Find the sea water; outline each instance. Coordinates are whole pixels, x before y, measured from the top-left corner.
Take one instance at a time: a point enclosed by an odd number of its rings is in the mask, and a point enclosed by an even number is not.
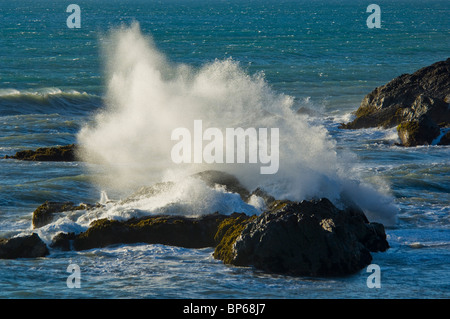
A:
[[[248,204],[221,188],[212,189],[198,181],[187,179],[170,191],[125,201],[142,184],[184,178],[194,167],[179,170],[170,159],[170,139],[164,140],[165,133],[199,119],[213,127],[253,126],[280,127],[280,178],[265,179],[240,167],[223,166],[224,170],[235,173],[250,190],[261,183],[278,196],[296,200],[325,195],[338,202],[339,192],[345,192],[366,209],[371,220],[385,220],[390,249],[383,253],[373,253],[373,263],[381,267],[381,288],[368,288],[366,268],[354,275],[335,278],[314,278],[271,275],[248,268],[228,266],[212,257],[213,248],[195,250],[159,245],[120,245],[78,252],[63,252],[51,249],[48,258],[0,260],[0,297],[5,298],[421,298],[448,298],[450,294],[449,266],[450,148],[442,146],[399,147],[395,129],[339,130],[338,124],[349,121],[365,94],[396,77],[449,57],[449,10],[446,1],[378,1],[381,11],[381,28],[367,28],[367,2],[361,1],[196,1],[79,1],[81,28],[68,28],[67,4],[55,1],[24,1],[0,2],[0,156],[11,155],[20,150],[82,142],[88,155],[97,160],[87,163],[22,162],[0,159],[0,236],[7,237],[36,232],[48,243],[60,231],[83,232],[92,220],[105,217],[119,219],[161,213],[234,212],[260,213],[259,201]],[[46,201],[102,202],[104,208],[58,219],[40,229],[33,230],[31,224],[32,210]],[[80,288],[67,288],[67,267],[73,263],[80,267]],[[266,122],[265,111],[279,116]]]

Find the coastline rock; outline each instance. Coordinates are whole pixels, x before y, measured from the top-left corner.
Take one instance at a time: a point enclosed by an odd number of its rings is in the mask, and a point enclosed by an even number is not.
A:
[[[81,204],[76,206],[71,202],[51,202],[47,201],[35,209],[32,216],[32,224],[34,229],[44,226],[52,222],[53,218],[54,218],[54,214],[59,213],[66,211],[70,211],[86,209],[93,206],[87,204]]]
[[[265,202],[268,208],[260,215],[249,216],[244,213],[235,213],[228,215],[216,213],[191,217],[181,215],[155,215],[123,220],[98,219],[92,222],[86,231],[79,233],[59,233],[53,237],[50,247],[64,251],[73,250],[77,251],[104,247],[117,244],[132,244],[136,243],[159,244],[190,248],[214,248],[213,257],[227,264],[242,266],[250,266],[267,272],[291,275],[323,276],[348,275],[360,270],[371,262],[372,258],[370,252],[384,251],[389,248],[383,224],[370,223],[360,208],[347,208],[341,211],[327,199],[297,202],[276,199],[259,188],[249,193],[234,176],[222,172],[208,171],[198,175],[202,178],[206,178],[212,187],[217,184],[223,185],[230,191],[239,192],[244,199],[254,195],[260,196]],[[50,223],[57,212],[91,208],[84,205],[76,206],[70,202],[44,202],[33,214],[33,225],[37,227]],[[170,191],[170,184],[158,183],[153,187],[141,189],[136,193],[137,197],[155,194],[161,191]],[[132,196],[128,201],[134,200]]]
[[[53,237],[52,242],[49,247],[64,251],[68,251],[73,250],[73,241],[76,237],[76,233],[67,233],[61,232],[59,233]]]
[[[450,130],[448,130],[448,131],[444,133],[437,145],[450,145]]]
[[[163,215],[135,218],[125,221],[102,219],[94,221],[86,231],[79,234],[69,233],[60,233],[53,238],[51,247],[63,250],[84,250],[118,244],[131,244],[136,243],[159,244],[190,248],[215,247],[213,256],[227,264],[242,266],[252,266],[267,272],[294,275],[323,276],[346,275],[360,270],[371,262],[372,258],[370,252],[384,251],[389,248],[383,224],[369,223],[363,212],[355,207],[339,211],[327,198],[316,201],[304,201],[300,203],[288,201],[274,201],[270,209],[259,216],[249,216],[243,213],[234,213],[230,215],[224,215],[217,213],[195,217]]]
[[[44,257],[50,253],[46,245],[36,233],[33,233],[32,235],[20,237],[16,237],[8,239],[0,239],[0,259],[32,258]]]
[[[235,219],[240,215],[242,219],[250,217],[236,213],[229,215],[224,215],[215,213],[198,217],[192,217],[161,215],[139,218],[135,218],[125,221],[102,219],[94,221],[86,231],[77,235],[69,234],[55,236],[51,246],[64,248],[72,247],[76,250],[83,250],[95,248],[104,247],[115,244],[123,244],[140,243],[169,245],[187,248],[196,248],[215,247],[220,239],[216,235],[220,225],[225,221]]]
[[[7,159],[14,159],[28,161],[69,161],[67,162],[77,161],[76,152],[77,144],[70,144],[70,145],[51,147],[42,147],[35,150],[25,150],[17,152],[15,155],[11,156],[6,155],[2,158]]]
[[[225,215],[217,213],[195,217],[190,217],[175,215],[160,215],[135,218],[124,221],[101,219],[92,222],[88,229],[80,234],[68,233],[59,233],[53,239],[50,247],[65,250],[84,250],[118,244],[131,244],[136,243],[159,244],[190,248],[214,247],[213,257],[227,264],[239,266],[252,266],[263,271],[290,275],[323,276],[346,275],[359,271],[370,263],[372,259],[370,252],[386,251],[389,247],[383,224],[369,222],[363,212],[357,208],[338,209],[327,198],[319,200],[297,202],[274,200],[268,209],[259,216],[249,216],[243,213],[236,213]]]
[[[234,218],[232,217],[225,220],[220,224],[215,235],[215,241],[218,243],[214,250],[213,257],[216,259],[222,260],[225,264],[230,264],[232,260],[233,256],[233,246],[236,240],[241,234],[249,222],[257,218],[254,216],[249,217],[244,214],[236,214]]]
[[[303,202],[278,201],[267,211],[248,223],[245,228],[232,245],[232,251],[223,262],[239,266],[253,266],[264,271],[290,275],[323,276],[345,275],[357,272],[369,264],[372,259],[370,251],[386,251],[389,247],[386,238],[383,225],[376,223],[369,223],[363,212],[358,209],[338,210],[327,198],[316,201],[301,201]]]
[[[410,121],[406,121],[401,123],[397,128],[398,134],[403,146],[407,146],[430,145],[436,137],[440,135],[440,129],[428,116],[424,115],[418,119],[414,119]]]
[[[400,125],[404,127],[411,124],[415,126],[426,118],[423,126],[419,124],[420,128],[419,133],[414,134],[414,141],[405,140],[405,146],[410,146],[430,144],[432,140],[441,134],[436,131],[436,127],[441,128],[450,125],[450,76],[450,57],[446,60],[434,63],[411,74],[403,74],[384,85],[376,88],[372,92],[365,96],[355,114],[356,118],[351,122],[340,125],[344,129],[356,129],[377,127],[382,128],[390,128]],[[399,129],[399,132],[405,133],[405,129]]]

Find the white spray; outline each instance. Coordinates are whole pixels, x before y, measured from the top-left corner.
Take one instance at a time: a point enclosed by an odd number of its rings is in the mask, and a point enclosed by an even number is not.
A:
[[[344,197],[353,201],[365,210],[369,218],[392,222],[396,211],[388,197],[355,179],[347,178],[349,172],[340,165],[333,141],[324,127],[309,125],[306,119],[292,111],[293,98],[273,91],[266,82],[263,74],[249,75],[233,59],[217,60],[197,69],[183,64],[171,64],[157,49],[151,37],[142,35],[138,23],[112,32],[105,47],[107,86],[105,108],[98,113],[90,124],[83,127],[78,136],[78,141],[82,148],[82,156],[87,161],[99,163],[107,169],[102,175],[97,174],[96,183],[103,189],[113,188],[129,193],[133,187],[171,180],[184,180],[193,173],[213,169],[233,174],[250,190],[260,187],[275,197],[294,200],[326,197],[338,204]],[[174,163],[171,157],[171,151],[175,143],[171,138],[172,131],[178,128],[189,128],[192,133],[195,120],[201,120],[204,127],[214,127],[224,131],[228,128],[279,128],[279,168],[276,174],[260,174],[260,164]],[[188,192],[183,196],[173,194],[176,201],[189,200],[193,197]]]

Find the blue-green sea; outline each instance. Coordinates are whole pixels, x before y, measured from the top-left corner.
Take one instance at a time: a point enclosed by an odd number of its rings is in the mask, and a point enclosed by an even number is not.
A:
[[[106,156],[99,162],[34,162],[0,159],[0,237],[5,238],[35,232],[48,244],[57,232],[82,232],[95,217],[119,218],[156,213],[183,206],[182,200],[188,198],[207,202],[206,206],[230,211],[243,206],[221,190],[205,190],[196,184],[189,184],[171,197],[159,197],[157,202],[147,198],[133,204],[115,204],[126,196],[127,186],[114,185],[129,169],[108,169],[117,162],[139,166],[125,182],[135,185],[149,173],[162,172],[158,150],[165,149],[161,139],[151,135],[154,129],[167,126],[169,115],[181,121],[195,114],[218,120],[230,118],[229,112],[247,119],[259,107],[270,112],[284,100],[291,111],[303,110],[297,130],[299,143],[310,147],[292,157],[302,164],[299,185],[305,198],[334,193],[334,184],[316,188],[315,177],[330,174],[331,167],[352,172],[348,177],[372,185],[395,205],[394,222],[385,226],[390,250],[373,254],[373,262],[381,268],[381,288],[368,288],[366,268],[350,276],[327,278],[294,277],[268,274],[250,268],[225,265],[212,257],[213,248],[193,249],[147,244],[120,245],[77,252],[51,249],[47,258],[0,260],[0,298],[407,298],[450,298],[450,147],[444,146],[399,147],[395,129],[340,130],[339,124],[350,120],[366,94],[402,74],[410,73],[450,56],[450,7],[446,0],[375,0],[381,11],[381,28],[369,28],[365,22],[371,13],[366,10],[371,1],[333,0],[129,0],[73,0],[80,8],[81,28],[69,28],[67,7],[71,2],[51,0],[0,0],[0,158],[25,149],[84,142]],[[46,200],[105,204],[105,210],[55,221],[41,229],[32,229],[32,212]],[[69,288],[67,267],[71,264],[80,265],[81,288]],[[362,204],[376,201],[368,192],[366,198],[355,194]],[[153,65],[164,65],[154,72]],[[172,114],[162,109],[173,107]]]

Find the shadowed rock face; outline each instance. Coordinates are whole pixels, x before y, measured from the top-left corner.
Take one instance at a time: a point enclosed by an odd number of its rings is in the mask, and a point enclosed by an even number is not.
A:
[[[318,201],[304,201],[300,203],[287,201],[278,201],[268,210],[248,224],[234,243],[232,257],[226,261],[234,265],[243,266],[251,265],[259,269],[270,272],[293,275],[322,276],[351,274],[370,264],[372,259],[370,251],[385,251],[389,247],[386,238],[383,225],[376,223],[369,223],[362,211],[356,209],[338,210],[328,199],[322,199]]]
[[[445,61],[441,61],[421,69],[412,74],[404,74],[394,79],[388,83],[375,89],[364,98],[355,114],[356,118],[351,122],[340,125],[345,129],[355,129],[376,127],[387,128],[402,125],[399,129],[400,137],[404,146],[427,145],[440,135],[439,128],[444,129],[450,125],[450,110],[449,106],[450,98],[450,58]],[[409,130],[410,127],[415,127],[415,130]]]

